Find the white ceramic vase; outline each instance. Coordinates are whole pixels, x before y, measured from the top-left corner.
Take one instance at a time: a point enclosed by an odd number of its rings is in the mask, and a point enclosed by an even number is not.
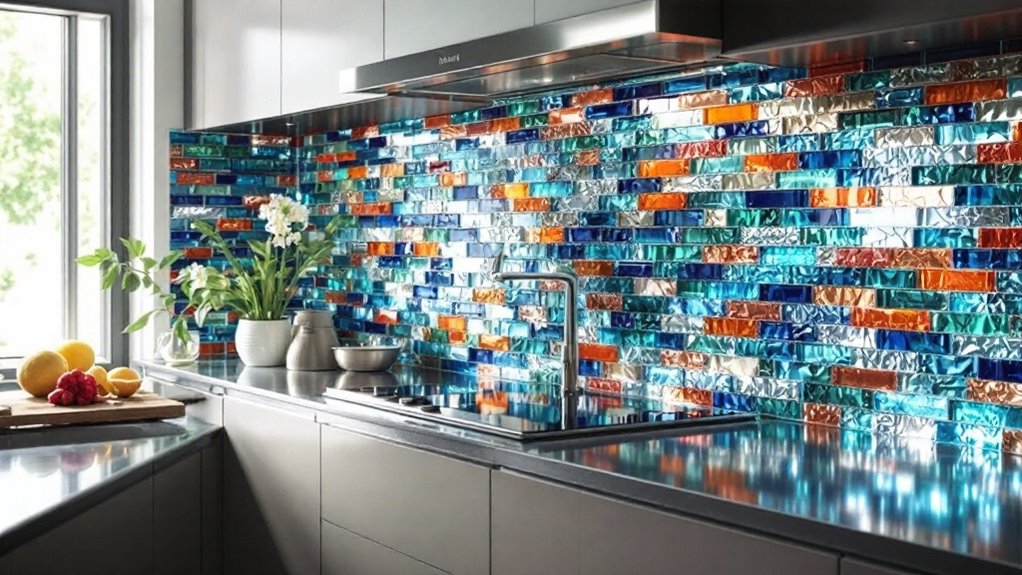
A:
[[[291,341],[291,331],[289,319],[271,320],[252,320],[240,319],[237,328],[235,339],[237,353],[244,364],[255,367],[274,367],[284,365],[288,348]]]

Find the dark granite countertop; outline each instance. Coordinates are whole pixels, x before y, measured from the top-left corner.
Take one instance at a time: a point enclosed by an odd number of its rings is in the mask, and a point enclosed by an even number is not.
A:
[[[42,428],[0,431],[0,556],[78,514],[122,489],[208,445],[218,427],[186,417],[173,420],[106,425]]]
[[[502,467],[600,493],[888,564],[933,573],[1022,573],[1022,457],[944,446],[917,440],[879,439],[862,433],[774,420],[691,429],[548,442],[524,443],[415,419],[320,396],[327,386],[337,385],[340,373],[288,372],[284,369],[246,368],[236,360],[205,360],[180,369],[149,362],[137,362],[148,377],[216,393],[237,394],[313,412],[319,421],[379,438],[418,447],[495,467]],[[396,378],[420,382],[439,381],[452,374],[406,367],[394,370]]]

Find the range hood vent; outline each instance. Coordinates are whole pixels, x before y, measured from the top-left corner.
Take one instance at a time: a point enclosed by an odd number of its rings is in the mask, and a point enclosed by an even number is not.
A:
[[[719,55],[721,47],[721,0],[647,0],[614,8],[518,30],[421,53],[404,56],[342,71],[340,75],[340,92],[418,95],[484,102],[497,98],[603,81],[710,62]]]

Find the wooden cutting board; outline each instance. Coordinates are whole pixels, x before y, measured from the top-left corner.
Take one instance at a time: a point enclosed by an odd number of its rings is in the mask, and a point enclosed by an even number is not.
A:
[[[185,412],[184,404],[152,393],[139,392],[129,398],[109,400],[105,402],[84,406],[65,407],[51,405],[45,398],[35,398],[20,390],[8,392],[0,392],[0,428],[41,425],[95,424],[173,418],[184,416]]]

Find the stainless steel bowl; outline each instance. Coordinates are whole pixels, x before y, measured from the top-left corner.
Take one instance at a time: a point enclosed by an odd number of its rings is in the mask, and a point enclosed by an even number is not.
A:
[[[337,364],[341,369],[349,371],[366,372],[385,371],[391,367],[397,359],[402,349],[403,345],[396,343],[374,343],[342,342],[342,346],[332,347]]]

